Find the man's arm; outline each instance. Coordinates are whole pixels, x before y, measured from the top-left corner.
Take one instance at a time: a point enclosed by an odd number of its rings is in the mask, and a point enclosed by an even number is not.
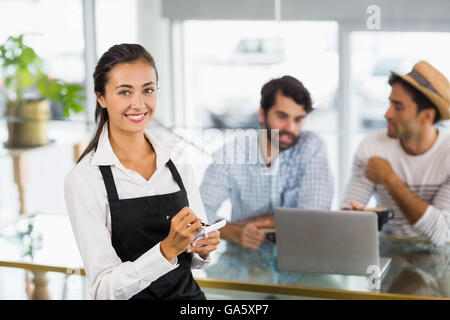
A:
[[[352,168],[352,172],[351,177],[347,186],[346,192],[343,200],[341,204],[341,208],[346,209],[352,209],[361,210],[361,208],[356,208],[351,202],[356,202],[360,204],[362,208],[367,204],[371,196],[374,191],[374,185],[365,175],[365,162],[359,157],[358,152],[355,156]]]
[[[366,171],[366,176],[375,183],[383,185],[394,200],[406,218],[417,229],[432,241],[437,244],[442,244],[450,240],[450,175],[435,196],[432,204],[424,201],[411,192],[408,187],[404,184],[393,170],[389,162],[381,158],[373,157],[369,161]]]
[[[217,216],[217,212],[223,202],[231,197],[231,184],[228,170],[224,164],[216,164],[212,163],[206,170],[201,184],[199,189],[201,198],[204,206],[208,222],[213,223],[220,219]]]
[[[216,164],[212,163],[207,169],[200,187],[200,192],[207,216],[208,222],[213,223],[218,220],[217,212],[221,205],[225,200],[230,198],[230,193],[231,193],[227,167],[222,164]],[[240,243],[241,235],[243,227],[227,222],[225,226],[220,231],[220,237],[225,240]]]
[[[236,243],[240,243],[241,235],[243,227],[243,226],[238,225],[227,221],[226,225],[221,229],[221,234],[220,234],[222,239]]]
[[[204,176],[203,181],[200,187],[200,192],[207,216],[209,222],[212,223],[218,220],[217,212],[223,202],[231,197],[231,188],[230,177],[226,165],[220,164],[211,164],[207,169]],[[235,223],[228,222],[220,231],[220,235],[222,239],[233,242],[238,243],[244,247],[249,248],[258,248],[265,239],[264,233],[258,228],[267,227],[273,227],[273,218],[263,219],[264,221],[248,219]]]
[[[316,149],[307,159],[307,163],[304,167],[304,171],[298,182],[299,189],[297,207],[299,208],[316,209],[330,209],[332,204],[334,188],[333,179],[329,165],[326,147],[325,143],[321,140],[318,140],[318,144]]]
[[[218,219],[217,212],[223,202],[231,196],[231,189],[229,180],[228,171],[224,164],[216,164],[212,163],[206,170],[200,189],[201,196],[209,222],[213,223]],[[227,222],[225,226],[220,230],[220,237],[225,240],[240,243],[241,235],[243,227],[229,222]]]
[[[384,186],[406,218],[411,224],[416,223],[423,215],[427,209],[429,204],[422,200],[409,190],[409,189],[398,176],[392,168],[389,162],[379,157],[372,157],[369,161],[366,170],[366,177],[374,183]]]

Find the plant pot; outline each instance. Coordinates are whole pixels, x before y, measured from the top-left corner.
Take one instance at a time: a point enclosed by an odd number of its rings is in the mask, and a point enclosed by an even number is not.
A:
[[[8,139],[7,146],[10,148],[16,148],[35,147],[48,144],[47,130],[48,124],[51,114],[50,102],[47,100],[41,100],[24,103],[20,105],[12,103],[8,104]]]

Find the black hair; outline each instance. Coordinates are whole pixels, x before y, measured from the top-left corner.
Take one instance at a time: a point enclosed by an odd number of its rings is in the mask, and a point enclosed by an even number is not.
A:
[[[273,105],[274,106],[276,95],[279,91],[282,95],[293,99],[297,104],[302,105],[306,113],[313,111],[312,100],[309,92],[300,81],[293,77],[286,74],[285,76],[271,80],[264,85],[261,90],[261,94],[260,107],[264,110],[266,114]]]
[[[435,109],[435,116],[433,120],[433,124],[438,122],[440,119],[440,114],[437,108],[432,101],[419,90],[405,80],[401,77],[395,74],[391,74],[390,78],[389,78],[388,82],[391,87],[396,83],[400,83],[411,96],[412,100],[416,103],[417,107],[417,114],[426,109]]]
[[[158,75],[154,59],[146,50],[145,48],[138,44],[121,44],[119,45],[115,45],[110,48],[102,55],[97,64],[93,74],[94,82],[94,88],[95,92],[103,96],[105,95],[105,87],[108,80],[108,74],[113,67],[122,63],[130,63],[142,59],[155,69],[156,74],[156,78],[158,81]],[[104,125],[109,118],[107,110],[100,105],[98,101],[97,101],[95,113],[95,120],[98,124],[96,132],[94,136],[78,160],[77,163],[81,161],[82,158],[92,150],[97,148],[102,129]]]

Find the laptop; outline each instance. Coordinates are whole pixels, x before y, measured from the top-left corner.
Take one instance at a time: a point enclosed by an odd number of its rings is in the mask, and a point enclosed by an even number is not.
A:
[[[278,255],[278,267],[280,271],[288,271],[367,276],[373,273],[373,269],[378,266],[380,278],[391,263],[391,258],[379,258],[378,225],[376,213],[363,211],[342,211],[312,210],[289,208],[278,208],[274,209],[276,243]]]

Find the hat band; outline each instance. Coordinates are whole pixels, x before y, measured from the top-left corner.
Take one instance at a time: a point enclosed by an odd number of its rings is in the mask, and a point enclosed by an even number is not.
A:
[[[420,73],[413,69],[408,75],[410,76],[417,82],[422,86],[432,91],[438,95],[439,96],[441,96],[430,82]]]

